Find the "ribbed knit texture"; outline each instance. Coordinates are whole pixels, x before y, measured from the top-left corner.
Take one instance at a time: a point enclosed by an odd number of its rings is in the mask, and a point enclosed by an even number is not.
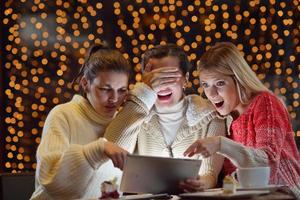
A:
[[[232,131],[230,137],[233,141],[226,139],[221,140],[221,151],[219,152],[229,157],[236,166],[246,167],[257,166],[271,166],[271,171],[270,184],[283,184],[288,185],[297,197],[300,198],[300,156],[295,143],[294,136],[287,111],[280,100],[272,94],[268,92],[264,92],[255,97],[245,112],[236,119],[232,124],[231,129]],[[235,170],[235,166],[227,159],[224,164],[224,169],[227,174],[229,174]]]
[[[110,124],[107,128],[105,138],[118,144],[130,152],[134,152],[143,155],[183,158],[184,151],[197,139],[209,136],[220,135],[225,134],[225,124],[223,119],[219,119],[213,108],[207,101],[196,95],[192,95],[185,97],[184,101],[186,102],[184,108],[185,112],[184,117],[178,130],[175,138],[173,142],[170,146],[166,144],[159,122],[158,115],[153,107],[156,99],[148,99],[147,96],[155,96],[155,92],[145,85],[139,84],[138,88],[134,88],[129,97],[122,110]],[[202,175],[212,175],[216,180],[223,163],[223,157],[216,155],[206,159],[204,159],[199,173]],[[193,156],[194,159],[202,159],[197,156]],[[144,86],[143,90],[139,89]],[[143,93],[147,90],[147,94]]]
[[[155,107],[155,110],[158,116],[160,127],[160,129],[163,134],[165,141],[165,142],[168,146],[172,144],[173,143],[179,128],[181,125],[184,118],[184,116],[186,112],[185,108],[186,108],[184,99],[177,103],[177,104],[167,108],[164,107],[159,109],[158,107]]]
[[[105,139],[101,138],[103,135],[106,127],[112,119],[101,116],[95,111],[86,99],[76,94],[70,102],[56,106],[49,114],[44,126],[41,143],[38,148],[37,153],[36,188],[31,199],[37,199],[48,200],[53,199],[57,200],[98,198],[100,195],[100,184],[106,180],[110,180],[115,176],[120,177],[121,171],[113,167],[112,161],[104,162],[108,160],[103,153],[103,149],[105,144]]]

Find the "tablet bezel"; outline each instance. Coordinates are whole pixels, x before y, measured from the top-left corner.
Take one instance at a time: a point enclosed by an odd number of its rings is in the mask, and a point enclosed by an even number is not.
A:
[[[130,154],[126,158],[124,166],[120,189],[122,192],[135,193],[146,193],[157,194],[161,193],[176,194],[180,192],[178,186],[180,181],[184,180],[187,178],[196,178],[199,172],[201,164],[201,160],[188,159],[184,158],[173,158],[165,157],[145,156],[137,155]]]

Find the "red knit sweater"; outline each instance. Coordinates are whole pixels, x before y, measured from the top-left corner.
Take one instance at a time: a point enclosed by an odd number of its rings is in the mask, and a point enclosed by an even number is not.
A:
[[[293,186],[300,182],[300,155],[295,144],[294,135],[290,122],[288,113],[280,100],[272,94],[268,92],[263,92],[254,98],[248,107],[247,110],[234,121],[231,126],[231,133],[229,138],[246,146],[263,150],[268,155],[269,163],[271,170],[270,184],[283,184]],[[230,161],[226,159],[224,165],[224,170],[226,174],[230,174],[235,170],[235,166]]]

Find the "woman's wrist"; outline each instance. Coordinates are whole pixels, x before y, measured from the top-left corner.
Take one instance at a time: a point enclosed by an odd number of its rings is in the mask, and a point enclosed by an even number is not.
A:
[[[203,188],[201,189],[205,189],[214,188],[216,185],[217,181],[215,176],[211,173],[206,173],[208,174],[201,175],[198,177],[202,180],[200,181],[203,182]]]
[[[217,143],[216,141],[217,145],[216,144],[217,148],[217,152],[219,152],[221,150],[221,146],[222,138],[224,136],[217,136]]]

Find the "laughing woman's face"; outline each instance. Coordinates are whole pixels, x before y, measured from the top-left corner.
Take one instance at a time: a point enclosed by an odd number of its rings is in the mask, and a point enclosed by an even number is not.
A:
[[[231,76],[227,76],[217,72],[207,70],[203,70],[200,74],[200,82],[208,99],[209,99],[219,113],[219,114],[223,115],[227,115],[234,111],[238,111],[239,115],[240,114],[244,112],[244,108],[241,103],[239,97],[237,90],[237,88],[233,78]]]
[[[176,83],[172,85],[170,85],[164,88],[160,88],[162,89],[156,93],[158,97],[155,105],[158,107],[167,107],[175,105],[184,97],[183,88],[185,81],[185,76],[182,74],[182,78],[181,76]],[[170,67],[176,67],[182,73],[180,68],[180,62],[178,58],[176,57],[171,56],[167,56],[159,59],[153,58],[151,60],[153,65],[152,70],[154,69]]]

